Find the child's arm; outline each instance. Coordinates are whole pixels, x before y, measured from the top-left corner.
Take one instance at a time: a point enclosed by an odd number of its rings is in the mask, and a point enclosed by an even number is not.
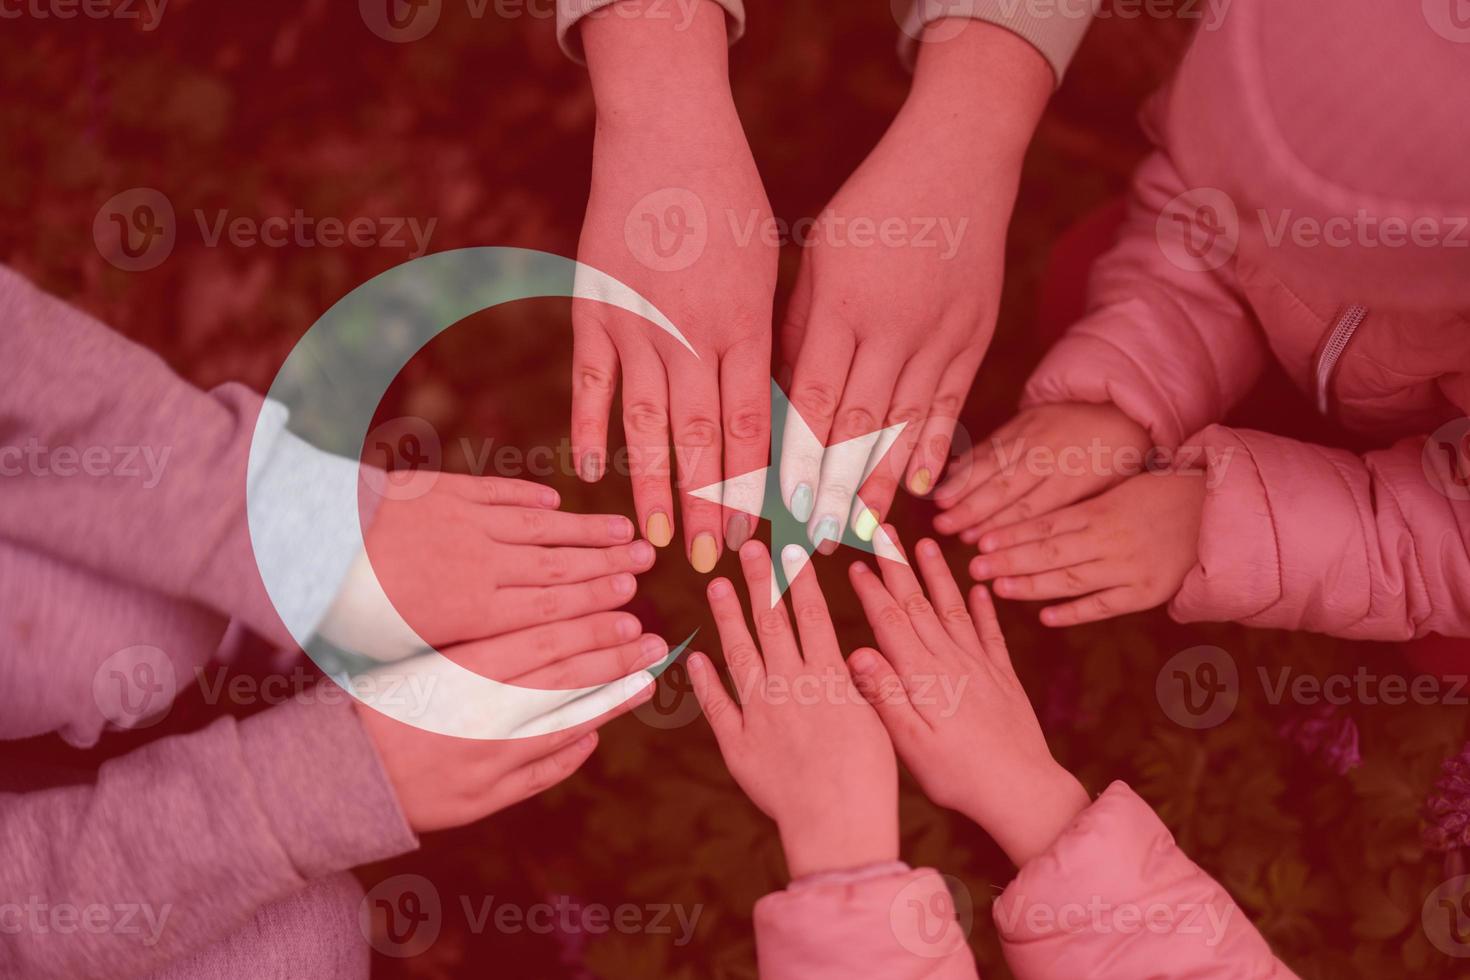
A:
[[[1171,615],[1180,622],[1230,620],[1261,627],[1307,630],[1357,639],[1404,640],[1431,633],[1470,637],[1470,424],[1461,419],[1427,439],[1415,437],[1361,456],[1260,432],[1211,426],[1193,439],[1209,469],[1196,561],[1170,606]],[[1470,416],[1470,397],[1462,397],[1460,410]]]
[[[973,529],[969,541],[984,532],[1079,501],[1140,471],[1144,451],[1155,445],[1171,450],[1206,425],[1220,420],[1250,389],[1265,368],[1266,341],[1240,296],[1231,253],[1238,224],[1224,195],[1188,190],[1166,154],[1159,150],[1135,174],[1125,222],[1115,246],[1094,265],[1089,278],[1088,313],[1053,346],[1026,384],[1020,415],[955,465],[935,501],[947,512],[934,525],[942,534]],[[1048,453],[1041,461],[1025,455],[1036,448]],[[1106,452],[1099,463],[1093,442]]]
[[[771,608],[771,569],[766,549],[749,541],[739,551],[759,641],[753,640],[731,582],[722,578],[710,583],[709,598],[738,698],[728,695],[708,658],[695,653],[688,662],[694,688],[732,775],[757,806],[777,823],[793,881],[787,889],[762,898],[755,907],[757,954],[763,978],[923,978],[963,980],[976,977],[973,961],[940,876],[932,870],[912,870],[898,861],[897,770],[891,745],[876,714],[852,685],[813,569],[792,567],[792,619],[781,599]]]
[[[159,357],[0,265],[0,472],[8,504],[0,510],[0,535],[17,544],[138,587],[197,603],[237,620],[283,647],[318,629],[334,643],[384,660],[412,652],[418,639],[437,645],[477,639],[540,622],[567,620],[619,607],[630,598],[631,575],[651,568],[652,553],[625,517],[561,514],[554,490],[519,480],[437,473],[422,495],[366,489],[362,496],[366,536],[348,534],[317,548],[321,535],[305,536],[329,504],[322,488],[345,470],[349,480],[372,468],[318,450],[286,430],[286,409],[233,382],[205,393],[178,376]],[[246,476],[253,440],[259,444],[253,512],[247,522]],[[419,634],[403,640],[402,622],[384,588]],[[270,563],[274,591],[268,596],[256,562]],[[477,582],[477,602],[463,601],[470,581]],[[258,552],[260,542],[285,545]],[[368,570],[369,553],[381,584]]]
[[[908,565],[881,560],[882,578],[855,564],[851,577],[882,651],[858,650],[849,661],[860,691],[874,704],[902,759],[932,798],[973,818],[1008,852],[1021,871],[992,909],[1009,965],[1021,980],[1158,976],[1285,978],[1291,976],[1225,891],[1182,853],[1149,807],[1119,782],[1091,804],[1082,786],[1052,759],[1033,710],[1014,670],[985,588],[972,588],[967,606],[935,543],[925,540],[914,549],[928,596]],[[954,699],[910,699],[904,688],[915,678],[938,678]]]

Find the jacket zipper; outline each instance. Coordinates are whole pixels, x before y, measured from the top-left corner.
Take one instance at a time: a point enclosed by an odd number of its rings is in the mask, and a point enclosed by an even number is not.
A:
[[[1325,416],[1328,412],[1330,384],[1338,364],[1349,343],[1369,312],[1363,305],[1350,304],[1336,321],[1318,358],[1316,370],[1316,390],[1318,411]]]

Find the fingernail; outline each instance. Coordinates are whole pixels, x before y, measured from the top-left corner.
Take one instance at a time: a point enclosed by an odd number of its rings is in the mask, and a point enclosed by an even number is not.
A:
[[[718,561],[718,549],[713,535],[708,532],[703,532],[696,536],[691,549],[690,556],[691,564],[697,572],[703,574],[712,571]]]
[[[910,480],[910,489],[913,494],[920,495],[928,493],[934,483],[931,471],[927,468],[922,468],[913,474]]]
[[[992,571],[989,563],[982,558],[976,558],[971,563],[970,568],[972,576],[976,579],[983,579],[987,578],[991,575]]]
[[[555,508],[559,506],[560,502],[560,496],[556,490],[549,488],[542,488],[539,494],[539,499],[543,506],[550,508]]]
[[[953,533],[955,522],[946,514],[940,514],[934,518],[933,526],[938,533],[945,534]]]
[[[866,542],[871,540],[878,525],[878,520],[875,514],[869,509],[864,507],[853,524],[854,533],[859,539]]]
[[[645,530],[645,537],[650,543],[659,548],[665,547],[672,541],[672,528],[668,517],[661,510],[650,515],[647,520]]]
[[[876,657],[871,651],[863,649],[854,652],[849,659],[849,663],[854,670],[860,673],[870,673],[876,666]]]
[[[614,578],[613,586],[615,593],[621,596],[630,596],[636,591],[636,580],[633,575],[624,573],[619,575]]]
[[[743,543],[747,540],[750,534],[750,520],[746,515],[736,514],[728,518],[725,538],[728,546],[733,549],[738,550]]]
[[[635,564],[642,566],[653,563],[655,555],[654,549],[649,542],[641,540],[634,543],[630,548],[630,556]]]
[[[617,633],[619,638],[625,641],[630,640],[637,636],[641,629],[641,624],[637,618],[630,616],[619,619],[617,627]]]
[[[938,557],[940,553],[939,545],[931,539],[925,538],[920,540],[916,547],[916,551],[920,554],[926,557]]]
[[[817,525],[812,539],[814,545],[820,549],[826,542],[835,542],[839,533],[839,528],[835,517],[827,516],[820,520]]]
[[[1052,609],[1048,608],[1042,610],[1040,614],[1040,621],[1045,625],[1055,625],[1057,621],[1057,616]]]
[[[633,525],[628,519],[620,516],[614,516],[608,518],[608,532],[611,539],[617,541],[625,541],[631,539],[633,532]]]
[[[713,581],[708,588],[708,595],[714,598],[724,598],[730,594],[731,588],[727,579],[720,578]]]
[[[596,733],[588,733],[580,738],[574,745],[574,750],[579,751],[586,751],[592,749],[595,745],[597,738]]]
[[[854,562],[850,567],[851,571],[857,575],[868,574],[870,571],[869,567],[863,562]]]
[[[998,537],[992,535],[987,535],[980,540],[978,545],[981,551],[989,552],[997,549],[999,545]]]
[[[637,669],[641,669],[657,663],[667,656],[668,648],[666,642],[657,635],[650,634],[645,636],[640,645],[643,656],[637,664]]]
[[[781,553],[783,564],[787,566],[798,566],[804,562],[807,556],[806,551],[798,544],[793,543],[785,546]]]
[[[600,478],[602,470],[601,454],[596,451],[590,451],[583,454],[580,462],[579,471],[581,478],[587,482],[595,482]]]
[[[796,520],[804,522],[810,519],[813,510],[814,502],[812,487],[805,483],[799,483],[792,495],[789,509]]]

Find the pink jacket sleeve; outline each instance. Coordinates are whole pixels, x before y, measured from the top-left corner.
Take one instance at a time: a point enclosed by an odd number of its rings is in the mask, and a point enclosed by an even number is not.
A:
[[[794,881],[786,890],[765,896],[755,905],[754,918],[759,975],[765,980],[850,980],[870,977],[885,980],[978,980],[978,973],[964,931],[959,927],[954,904],[940,874],[930,869],[912,870],[900,862],[843,873],[818,875]]]
[[[1191,440],[1209,466],[1198,561],[1169,607],[1177,621],[1232,620],[1254,626],[1307,630],[1356,639],[1403,641],[1433,632],[1449,636],[1470,636],[1470,491],[1450,493],[1426,472],[1425,438],[1404,439],[1392,447],[1360,456],[1255,431],[1211,426]]]
[[[1155,152],[1135,173],[1125,221],[1117,244],[1094,265],[1088,284],[1088,313],[1052,347],[1028,381],[1021,405],[1062,402],[1111,403],[1147,429],[1158,445],[1174,448],[1207,424],[1221,420],[1235,403],[1246,395],[1265,367],[1266,342],[1240,295],[1230,263],[1206,272],[1190,266],[1182,227],[1164,215],[1167,204],[1186,189],[1166,154]]]
[[[1122,782],[1113,783],[1046,852],[1027,863],[992,908],[1007,960],[1018,980],[1071,980],[1083,976],[1099,980],[1136,980],[1141,977],[1186,977],[1196,980],[1281,980],[1296,976],[1274,956],[1265,941],[1222,887],[1181,852],[1154,812]]]

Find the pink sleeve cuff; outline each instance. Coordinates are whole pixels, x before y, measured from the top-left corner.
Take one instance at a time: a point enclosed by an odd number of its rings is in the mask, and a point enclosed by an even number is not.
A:
[[[754,914],[759,975],[765,980],[823,980],[827,978],[874,977],[934,980],[973,980],[977,975],[965,932],[957,920],[954,904],[943,878],[932,869],[913,870],[898,862],[799,879],[788,889],[765,896],[756,903]]]

